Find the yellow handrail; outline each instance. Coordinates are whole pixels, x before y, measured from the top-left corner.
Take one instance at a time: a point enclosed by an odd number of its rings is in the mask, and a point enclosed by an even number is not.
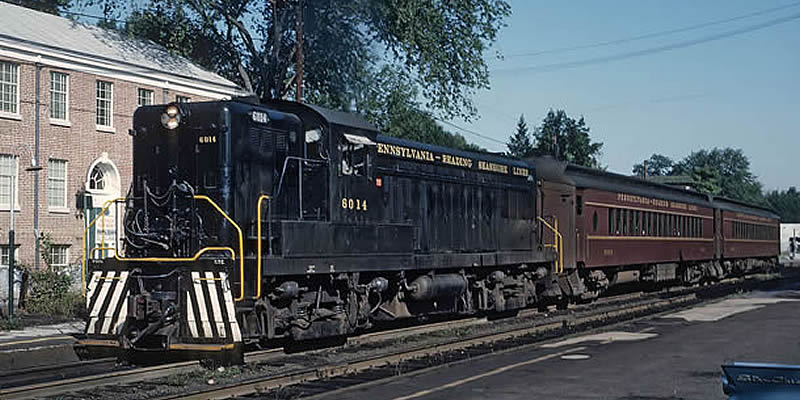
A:
[[[110,204],[124,199],[126,198],[115,198],[115,199],[106,201],[103,206],[100,213],[88,224],[84,231],[83,240],[82,239],[83,245],[82,251],[83,253],[83,264],[81,269],[82,275],[82,295],[85,295],[86,285],[86,274],[88,266],[87,249],[86,238],[88,234],[89,230],[96,222],[100,217],[104,217],[105,213],[107,209]],[[104,232],[103,235],[103,241],[100,245],[104,245]]]
[[[267,200],[271,197],[261,194],[257,202],[257,286],[256,295],[253,299],[259,299],[261,296],[261,291],[262,289],[261,284],[262,262],[262,232],[261,213],[263,200]]]
[[[113,250],[115,259],[122,261],[147,262],[190,262],[195,261],[204,253],[210,251],[230,251],[232,259],[236,260],[235,251],[229,247],[216,246],[218,247],[206,247],[201,249],[191,257],[178,258],[158,257],[128,258],[120,257],[117,252],[116,248],[97,247],[92,249],[92,251],[101,250]],[[243,233],[237,223],[232,219],[210,198],[204,195],[194,195],[194,199],[204,200],[211,204],[237,231],[239,239],[240,288],[240,294],[234,301],[242,301],[244,298],[244,267],[243,244]],[[84,231],[83,244],[84,262],[88,262],[86,247],[86,237],[90,228],[95,224],[98,218],[104,217],[107,210],[110,204],[122,200],[126,198],[117,198],[117,199],[106,201],[100,213],[90,223]],[[82,268],[82,275],[83,281],[82,288],[82,292],[85,296],[86,272],[86,268]],[[101,225],[104,227],[104,218]],[[102,238],[104,246],[104,233]]]
[[[556,216],[553,217],[554,221],[555,227],[549,224],[546,220],[541,217],[536,218],[541,222],[548,228],[554,232],[554,243],[551,245],[544,245],[547,247],[552,247],[557,249],[558,255],[557,273],[562,273],[564,269],[563,264],[563,237],[558,230],[558,222]]]
[[[244,275],[244,260],[243,237],[242,231],[238,224],[232,219],[210,198],[204,195],[195,195],[194,199],[206,200],[210,204],[237,230],[239,239],[239,253],[240,275],[240,296],[234,299],[236,301],[242,301],[244,298],[244,288],[245,284]]]
[[[225,251],[230,253],[231,259],[236,260],[235,252],[231,247],[225,246],[209,246],[201,249],[191,257],[176,258],[160,257],[152,257],[130,258],[120,257],[117,255],[116,248],[110,247],[96,247],[90,250],[90,254],[96,251],[105,251],[109,250],[113,252],[115,259],[121,261],[150,262],[189,262],[198,260],[200,256],[209,251]]]

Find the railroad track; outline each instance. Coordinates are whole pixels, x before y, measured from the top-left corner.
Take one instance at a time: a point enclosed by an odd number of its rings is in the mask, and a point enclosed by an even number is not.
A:
[[[762,283],[736,278],[711,287],[699,287],[649,293],[633,293],[605,298],[597,302],[545,314],[526,310],[513,319],[498,320],[491,324],[482,316],[369,333],[348,339],[348,345],[343,348],[320,349],[296,354],[286,354],[279,348],[248,353],[245,358],[247,366],[254,366],[254,376],[227,382],[224,376],[219,383],[207,384],[221,374],[206,370],[195,361],[126,370],[40,383],[0,390],[0,399],[50,398],[68,399],[89,398],[113,398],[121,400],[129,398],[190,399],[229,398],[255,393],[266,394],[276,398],[289,398],[299,393],[311,395],[373,380],[383,375],[393,376],[399,372],[408,373],[420,369],[535,343],[553,337],[695,304],[706,298],[714,298],[733,293],[741,288],[752,289]],[[447,338],[443,340],[427,340],[411,346],[382,346],[377,345],[414,337],[432,338],[438,335]],[[329,352],[343,355],[342,360],[332,361],[325,357]],[[195,379],[185,383],[183,378],[193,374]],[[485,332],[468,334],[471,329]],[[183,387],[193,386],[189,394]],[[135,393],[134,397],[125,397],[126,393]]]
[[[84,390],[88,387],[109,384],[123,384],[148,379],[166,374],[178,374],[201,370],[202,366],[196,361],[173,363],[141,368],[130,366],[118,365],[116,358],[103,358],[66,364],[39,367],[0,373],[0,395],[18,398],[48,396],[54,393],[76,390]],[[461,328],[485,324],[490,321],[485,317],[470,317],[466,318],[453,318],[443,321],[407,326],[387,330],[370,332],[348,338],[347,346],[356,346],[378,341],[384,341],[410,335],[419,335],[444,329]],[[245,363],[266,362],[282,354],[283,347],[246,353]],[[644,296],[643,291],[604,298],[600,303],[617,303]],[[533,310],[522,310],[517,317],[533,316],[538,313]]]
[[[10,371],[0,372],[0,389],[5,389],[13,387],[23,386],[72,378],[82,375],[93,374],[97,374],[115,369],[124,369],[118,366],[115,358],[103,358],[78,362],[34,367]]]

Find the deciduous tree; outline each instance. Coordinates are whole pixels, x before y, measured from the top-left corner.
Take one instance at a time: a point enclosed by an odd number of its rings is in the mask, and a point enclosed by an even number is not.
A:
[[[646,166],[647,176],[665,176],[670,175],[675,163],[671,158],[663,155],[654,153],[647,161]],[[632,172],[635,176],[643,176],[645,170],[644,163],[634,164]]]
[[[388,135],[426,143],[440,145],[463,150],[478,151],[485,151],[481,148],[470,143],[462,135],[450,133],[437,123],[432,115],[428,112],[421,110],[421,105],[415,100],[418,96],[417,90],[406,75],[400,74],[385,66],[372,80],[374,84],[366,91],[356,104],[357,110],[364,113],[383,133]]]
[[[692,175],[696,182],[701,185],[700,189],[710,193],[757,204],[766,204],[761,190],[762,186],[755,175],[751,172],[749,160],[741,149],[723,148],[725,149],[715,148],[711,150],[701,150],[693,152],[676,164],[673,170],[673,175]]]
[[[344,109],[348,108],[366,84],[371,70],[378,70],[380,65],[391,65],[396,72],[405,74],[418,90],[422,106],[440,116],[470,118],[476,113],[471,97],[475,90],[489,87],[488,69],[483,56],[510,13],[510,6],[503,0],[436,1],[432,0],[353,0],[349,1],[305,0],[150,0],[139,11],[130,15],[126,26],[127,32],[154,40],[187,55],[265,98],[283,98],[293,95],[297,60],[296,31],[298,15],[303,16],[304,90],[308,101]],[[180,35],[177,39],[163,33],[163,26],[174,27]],[[86,3],[107,3],[113,0],[81,0]]]
[[[784,191],[774,190],[767,193],[765,197],[768,203],[776,212],[781,218],[781,222],[788,223],[800,223],[800,193],[794,186]]]
[[[553,111],[551,109],[543,120],[542,125],[535,130],[533,136],[535,140],[535,149],[538,153],[555,155],[558,159],[585,166],[594,167],[600,167],[598,157],[600,156],[603,143],[599,142],[592,142],[590,135],[590,130],[582,116],[578,121],[568,116],[564,110]]]

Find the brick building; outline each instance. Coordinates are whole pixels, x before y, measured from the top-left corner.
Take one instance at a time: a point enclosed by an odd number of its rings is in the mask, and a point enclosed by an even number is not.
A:
[[[17,260],[29,266],[36,264],[35,227],[38,218],[38,233],[51,236],[53,246],[46,246],[55,265],[80,264],[84,221],[82,214],[76,207],[76,193],[86,190],[96,206],[127,193],[131,171],[131,138],[128,133],[136,107],[140,105],[227,98],[244,93],[233,83],[168,52],[156,44],[131,39],[112,32],[59,17],[0,2],[0,243],[8,243],[9,214],[11,185],[15,185]],[[9,248],[3,244],[0,248],[0,299],[7,290],[6,278]],[[37,154],[41,171],[26,171]],[[38,174],[38,206],[34,201]]]

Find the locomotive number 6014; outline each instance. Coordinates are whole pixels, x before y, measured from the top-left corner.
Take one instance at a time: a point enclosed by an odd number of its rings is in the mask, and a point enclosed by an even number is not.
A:
[[[366,199],[348,198],[342,198],[341,203],[341,208],[346,209],[360,211],[367,211],[367,203]]]

